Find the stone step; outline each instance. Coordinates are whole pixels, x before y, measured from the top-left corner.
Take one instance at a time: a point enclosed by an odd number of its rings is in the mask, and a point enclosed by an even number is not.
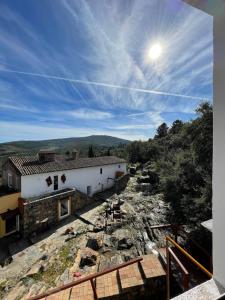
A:
[[[49,300],[68,300],[72,299],[70,297],[71,289],[67,289],[65,290],[59,292],[59,293],[51,295],[44,299]]]
[[[72,288],[69,300],[95,300],[92,288],[91,283],[90,281],[87,281]],[[61,299],[64,300],[64,298]],[[58,298],[56,299],[58,300]]]
[[[118,271],[114,271],[114,272],[109,273],[97,278],[96,281],[97,292],[98,298],[103,299],[107,298],[108,297],[112,297],[120,294],[121,293],[120,280]]]
[[[123,293],[126,292],[130,291],[133,289],[139,288],[139,287],[144,285],[144,280],[140,272],[138,264],[133,264],[119,270],[119,273],[122,291]]]
[[[153,254],[151,254],[142,256],[143,258],[143,259],[140,263],[142,267],[146,280],[149,280],[153,278],[164,277],[166,276],[166,273],[159,260],[157,256]]]
[[[167,276],[157,255],[151,254],[149,255],[144,255],[142,261],[104,275],[96,278],[96,290],[98,298],[103,300],[116,299],[120,294],[123,298],[125,293],[138,293],[144,290],[144,286],[153,283],[162,281],[161,278],[165,278]],[[72,288],[65,290],[53,295],[46,298],[48,300],[95,300],[90,280]],[[132,294],[136,297],[136,294]],[[137,298],[130,298],[135,299]]]

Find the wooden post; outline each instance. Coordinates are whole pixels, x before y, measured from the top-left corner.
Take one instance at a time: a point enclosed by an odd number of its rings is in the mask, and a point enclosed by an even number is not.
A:
[[[94,295],[94,299],[96,299],[97,300],[98,298],[95,285],[93,277],[91,280],[90,278],[92,288]]]
[[[167,300],[171,299],[170,298],[170,278],[171,268],[171,264],[170,253],[168,247],[168,241],[166,241],[166,250],[167,266],[166,278],[167,292]]]
[[[183,273],[183,281],[184,291],[187,291],[189,288],[189,274],[187,274]]]

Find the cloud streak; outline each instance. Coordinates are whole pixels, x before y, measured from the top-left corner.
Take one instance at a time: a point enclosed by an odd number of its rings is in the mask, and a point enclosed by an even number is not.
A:
[[[149,94],[166,96],[177,97],[186,99],[199,100],[206,101],[210,99],[206,98],[195,96],[180,94],[169,92],[165,92],[161,91],[144,89],[132,87],[116,85],[114,84],[107,84],[109,83],[91,81],[75,79],[57,76],[44,74],[20,71],[7,69],[0,69],[1,72],[6,72],[24,75],[39,77],[49,79],[59,80],[66,81],[73,83],[77,83],[81,84],[98,86],[103,87],[127,90],[131,92],[137,92]]]
[[[25,125],[49,129],[49,135],[56,136],[51,127],[67,127],[65,135],[73,132],[74,128],[81,128],[80,135],[84,132],[112,132],[140,138],[153,136],[158,125],[162,122],[170,123],[176,118],[187,120],[195,117],[195,108],[203,101],[212,99],[212,18],[178,0],[133,0],[115,1],[70,0],[56,1],[46,0],[42,3],[38,1],[23,0],[22,5],[15,6],[9,1],[1,1],[0,6],[0,91],[1,95],[0,106],[0,121],[15,122],[22,125],[13,130],[12,139],[18,139],[27,137],[33,139],[31,130],[25,131]],[[154,64],[147,59],[148,48],[155,42],[160,42],[163,47],[163,56]],[[0,138],[4,135],[0,126]],[[5,134],[3,139],[8,139]]]

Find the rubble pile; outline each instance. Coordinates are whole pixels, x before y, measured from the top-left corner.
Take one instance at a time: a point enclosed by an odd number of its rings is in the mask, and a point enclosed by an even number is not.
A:
[[[72,221],[65,226],[58,232],[44,239],[43,242],[32,245],[32,251],[26,251],[26,264],[18,264],[21,269],[20,271],[13,269],[13,263],[8,265],[7,273],[4,273],[4,284],[2,295],[0,290],[0,298],[13,300],[17,298],[22,299],[27,295],[34,295],[36,291],[40,292],[62,284],[68,283],[76,277],[90,274],[121,263],[137,256],[152,253],[156,253],[156,249],[165,245],[164,236],[166,232],[157,230],[151,230],[150,226],[158,224],[166,224],[170,209],[169,204],[164,201],[162,194],[152,194],[157,179],[149,169],[138,170],[135,166],[132,169],[132,175],[125,190],[119,194],[113,194],[107,197],[103,203],[94,208],[86,209],[81,219]],[[17,262],[19,256],[13,259]],[[0,284],[1,282],[1,269],[0,271]],[[22,259],[22,253],[19,259]],[[13,281],[15,288],[12,284]]]

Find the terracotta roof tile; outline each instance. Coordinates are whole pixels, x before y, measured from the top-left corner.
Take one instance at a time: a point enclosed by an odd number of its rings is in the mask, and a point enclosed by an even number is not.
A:
[[[59,157],[55,157],[55,161],[47,162],[43,162],[39,161],[37,156],[10,156],[9,159],[19,172],[22,176],[36,174],[53,172],[58,171],[70,170],[75,169],[84,168],[107,165],[125,163],[125,160],[114,156],[109,156],[89,158],[79,158],[75,160],[71,159],[63,159]]]

